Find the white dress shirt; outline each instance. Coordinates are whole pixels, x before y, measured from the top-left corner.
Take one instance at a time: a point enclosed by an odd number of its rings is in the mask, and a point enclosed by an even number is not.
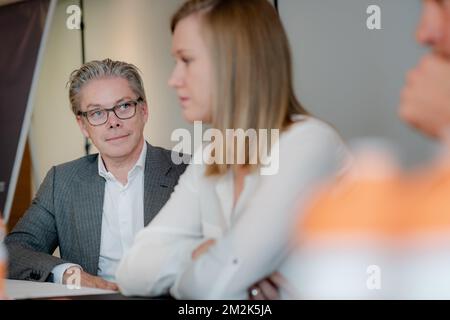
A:
[[[278,269],[286,258],[290,231],[296,220],[296,210],[317,182],[331,175],[340,173],[349,162],[348,150],[336,132],[327,124],[311,117],[299,117],[297,122],[281,135],[279,141],[279,173],[265,176],[256,172],[245,177],[243,189],[233,209],[234,178],[231,172],[221,177],[208,177],[204,175],[205,165],[190,165],[181,177],[171,197],[155,219],[137,235],[134,245],[120,264],[116,275],[118,284],[123,294],[132,295],[155,296],[170,292],[175,298],[198,299],[245,299],[250,286]],[[210,238],[217,239],[216,244],[196,260],[191,259],[192,251],[201,243]]]
[[[103,206],[101,240],[98,270],[98,275],[106,280],[115,282],[115,273],[118,265],[121,259],[131,246],[138,231],[144,228],[144,213],[143,209],[144,193],[144,175],[147,146],[144,140],[144,144],[138,160],[128,174],[127,184],[125,186],[115,178],[113,174],[106,169],[101,156],[98,157],[98,174],[106,179]],[[63,273],[71,266],[79,266],[75,264],[62,264],[57,266],[52,270],[54,282],[62,283]]]

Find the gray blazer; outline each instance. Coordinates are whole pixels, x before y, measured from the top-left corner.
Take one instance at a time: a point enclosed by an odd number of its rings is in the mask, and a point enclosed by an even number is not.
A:
[[[9,255],[9,278],[15,279],[41,281],[49,281],[52,269],[59,264],[66,263],[75,263],[81,265],[86,272],[96,276],[99,262],[105,179],[98,174],[98,154],[83,157],[77,160],[53,167],[48,173],[30,207],[5,240]],[[168,200],[180,176],[184,172],[186,165],[175,165],[171,159],[171,151],[147,144],[147,153],[145,162],[144,185],[144,225],[148,225]],[[59,245],[61,259],[51,255]]]

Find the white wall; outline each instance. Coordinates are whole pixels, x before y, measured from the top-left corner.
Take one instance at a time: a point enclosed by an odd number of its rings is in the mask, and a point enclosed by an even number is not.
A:
[[[397,145],[405,164],[410,165],[422,162],[432,154],[433,144],[400,121],[397,115],[399,96],[407,70],[414,66],[425,51],[415,43],[414,33],[419,17],[421,6],[421,1],[399,0],[278,0],[280,15],[287,30],[294,56],[296,89],[300,99],[307,109],[335,125],[344,137],[348,139],[366,136],[380,136],[392,141]],[[381,9],[382,30],[369,31],[366,26],[366,9],[370,4],[379,5]]]
[[[83,156],[83,140],[70,108],[66,86],[70,72],[81,64],[81,44],[79,32],[68,30],[66,26],[66,15],[65,11],[67,6],[78,2],[62,0],[58,2],[47,44],[37,90],[29,137],[32,156],[33,170],[33,179],[35,186],[40,184],[46,173],[53,165],[71,160]]]
[[[173,60],[170,54],[171,38],[169,27],[170,17],[183,0],[84,0],[86,61],[107,58],[122,60],[132,63],[139,67],[143,74],[143,79],[149,104],[150,118],[144,133],[147,140],[154,145],[170,148],[175,144],[170,141],[170,135],[173,129],[183,127],[190,129],[191,125],[183,120],[175,94],[166,84],[173,66]],[[30,135],[33,156],[35,185],[39,185],[51,166],[78,158],[84,155],[84,141],[69,106],[67,83],[70,72],[81,65],[81,40],[79,31],[66,29],[66,8],[72,4],[79,4],[79,1],[59,0],[49,39],[39,82]]]

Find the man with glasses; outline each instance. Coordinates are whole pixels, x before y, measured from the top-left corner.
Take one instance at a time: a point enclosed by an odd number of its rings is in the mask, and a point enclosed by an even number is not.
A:
[[[171,161],[171,151],[149,145],[144,139],[143,130],[148,118],[148,110],[142,80],[136,67],[127,63],[108,59],[101,61],[91,61],[72,73],[70,78],[69,99],[78,124],[84,136],[90,139],[100,152],[52,168],[47,175],[29,209],[5,240],[9,253],[9,278],[62,283],[116,290],[115,271],[121,258],[130,247],[137,232],[151,221],[169,198],[180,176],[184,171],[186,165],[176,165]],[[61,259],[51,255],[59,245]]]

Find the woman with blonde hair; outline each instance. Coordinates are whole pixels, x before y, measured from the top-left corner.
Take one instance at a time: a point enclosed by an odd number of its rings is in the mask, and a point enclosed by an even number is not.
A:
[[[184,3],[173,17],[171,26],[173,35],[172,50],[176,64],[168,84],[176,90],[185,117],[189,122],[200,121],[210,124],[215,136],[211,140],[216,147],[196,150],[194,160],[181,178],[170,199],[150,225],[139,233],[129,254],[122,260],[117,273],[118,285],[123,293],[129,295],[155,296],[170,293],[177,298],[200,299],[247,299],[250,292],[253,299],[274,297],[266,279],[276,272],[288,257],[288,244],[298,202],[303,200],[317,182],[343,170],[348,155],[346,147],[336,132],[327,124],[309,115],[296,98],[293,88],[291,59],[288,41],[279,17],[271,4],[266,0],[192,0]],[[239,132],[249,133],[248,137],[235,144]],[[202,164],[194,163],[197,158],[206,158]],[[270,135],[270,144],[265,140]]]

